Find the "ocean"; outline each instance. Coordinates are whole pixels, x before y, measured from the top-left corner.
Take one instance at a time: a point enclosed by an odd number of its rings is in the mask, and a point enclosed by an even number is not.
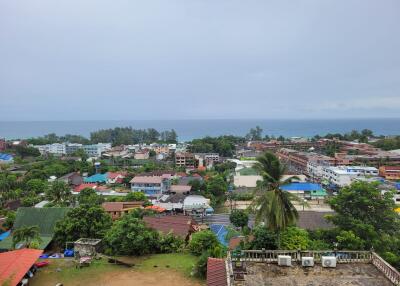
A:
[[[359,131],[365,128],[370,129],[376,134],[381,135],[400,135],[400,118],[393,119],[315,119],[287,120],[275,119],[245,120],[239,119],[193,120],[134,120],[114,121],[110,120],[98,121],[16,121],[0,122],[0,138],[13,139],[19,139],[40,136],[50,133],[55,133],[58,135],[73,134],[77,134],[89,137],[90,132],[107,128],[131,126],[136,129],[150,128],[154,128],[159,131],[173,129],[177,132],[179,141],[185,141],[206,136],[233,135],[245,135],[250,129],[258,125],[263,129],[263,134],[288,137],[296,136],[311,137],[317,134],[323,135],[329,133],[343,133],[348,132],[354,129]]]

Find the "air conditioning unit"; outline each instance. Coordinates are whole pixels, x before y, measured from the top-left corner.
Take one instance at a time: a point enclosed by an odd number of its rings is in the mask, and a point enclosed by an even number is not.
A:
[[[310,267],[314,266],[314,258],[312,257],[302,257],[302,266],[306,267]]]
[[[282,255],[278,255],[278,265],[281,266],[291,266],[291,256]]]
[[[336,257],[330,256],[322,256],[321,259],[322,267],[329,267],[333,268],[336,267],[336,263],[337,263]]]

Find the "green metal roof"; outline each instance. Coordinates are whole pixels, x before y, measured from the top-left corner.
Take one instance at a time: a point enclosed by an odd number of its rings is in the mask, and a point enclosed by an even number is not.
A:
[[[0,242],[0,250],[9,250],[13,249],[13,245],[12,236],[11,234],[9,237]],[[42,240],[39,246],[39,249],[45,249],[47,246],[52,240],[52,236],[40,236],[41,240]],[[18,250],[18,245],[16,247]]]
[[[37,225],[39,228],[39,232],[41,236],[53,236],[54,232],[54,228],[57,221],[62,219],[66,214],[70,208],[60,207],[40,208],[26,207],[18,208],[14,225],[12,229],[16,229],[22,226],[32,226]]]

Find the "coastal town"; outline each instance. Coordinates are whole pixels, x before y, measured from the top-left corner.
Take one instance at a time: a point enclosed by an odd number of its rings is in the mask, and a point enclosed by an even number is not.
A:
[[[69,285],[96,285],[108,277],[107,285],[126,285],[127,281],[135,280],[140,285],[150,284],[168,272],[164,285],[290,285],[294,278],[301,285],[400,285],[400,136],[377,136],[367,129],[341,134],[320,134],[311,138],[299,137],[267,136],[258,125],[243,136],[205,137],[181,143],[175,131],[137,130],[127,127],[93,131],[89,139],[79,135],[58,136],[54,134],[24,139],[0,139],[0,189],[1,193],[0,278],[2,285]],[[325,279],[331,279],[330,284],[322,284]]]

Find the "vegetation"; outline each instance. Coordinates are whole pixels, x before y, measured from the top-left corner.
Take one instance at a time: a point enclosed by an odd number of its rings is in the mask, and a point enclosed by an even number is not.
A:
[[[107,230],[111,227],[112,223],[111,217],[99,206],[89,206],[84,205],[71,209],[64,218],[64,219],[58,222],[55,227],[55,231],[54,240],[61,246],[65,245],[65,241],[74,241],[80,238],[103,238]]]
[[[233,156],[235,149],[235,144],[239,143],[243,143],[245,141],[243,137],[230,136],[208,137],[210,136],[200,139],[195,139],[191,141],[189,147],[189,151],[193,153],[218,153],[220,156],[229,157]]]
[[[213,249],[218,246],[219,246],[219,243],[217,238],[213,232],[208,230],[204,230],[204,231],[197,232],[192,235],[192,238],[189,244],[189,249],[192,254],[198,256],[202,254],[204,252],[208,250]]]
[[[92,205],[94,206],[102,204],[104,201],[104,197],[96,194],[95,190],[94,190],[90,188],[84,188],[84,189],[80,191],[79,195],[77,196],[77,200],[80,206],[81,205],[86,205],[90,206]]]
[[[235,210],[231,212],[230,216],[230,220],[233,225],[242,229],[246,226],[248,225],[249,218],[248,213],[242,210]]]
[[[22,243],[28,248],[36,248],[41,241],[40,235],[39,232],[39,227],[37,226],[23,226],[19,228],[14,230],[12,240],[13,244],[13,248],[15,248],[17,244]]]
[[[72,196],[70,189],[68,185],[62,181],[54,181],[51,187],[47,190],[46,195],[46,196],[50,201],[56,205],[61,206],[68,206],[71,200]]]
[[[387,138],[381,139],[373,143],[372,144],[376,147],[380,148],[384,150],[391,150],[400,149],[400,136],[397,136],[393,138]]]

